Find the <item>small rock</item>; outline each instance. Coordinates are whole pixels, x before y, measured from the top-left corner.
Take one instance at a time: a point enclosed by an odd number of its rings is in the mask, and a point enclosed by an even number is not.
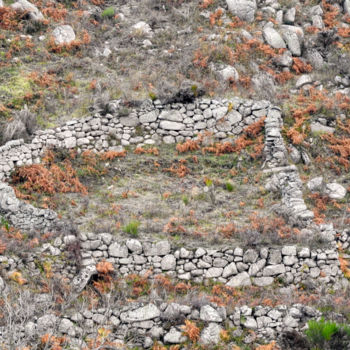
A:
[[[200,312],[200,319],[204,321],[211,322],[222,322],[223,320],[222,318],[214,308],[209,305],[205,305],[201,307]]]
[[[133,32],[136,34],[144,35],[150,37],[154,36],[151,28],[146,22],[142,21],[141,21],[132,26]]]
[[[234,15],[240,18],[241,20],[249,22],[253,22],[255,17],[255,12],[257,8],[257,5],[255,0],[226,0],[227,5],[230,12]]]
[[[199,343],[206,346],[215,345],[219,343],[220,341],[220,334],[222,330],[222,327],[216,323],[209,323],[209,325],[203,329],[202,333],[201,334]]]
[[[332,199],[343,199],[346,195],[347,190],[341,185],[337,183],[331,183],[326,185],[326,194]]]
[[[251,282],[250,277],[248,273],[244,271],[245,272],[242,272],[230,279],[230,281],[225,285],[228,285],[230,287],[251,286]]]
[[[178,331],[175,327],[172,327],[168,333],[164,336],[164,342],[167,344],[177,344],[184,343],[187,339],[187,337],[183,336],[182,332]]]
[[[307,188],[312,192],[321,190],[323,182],[323,178],[322,176],[311,179],[307,183]]]
[[[43,14],[39,11],[37,7],[28,1],[26,0],[19,0],[11,5],[11,8],[17,11],[23,12],[27,12],[29,16],[30,19],[34,21],[39,21],[44,20],[44,18]],[[4,5],[0,6],[1,7]]]
[[[164,256],[161,262],[161,269],[165,271],[171,270],[175,270],[176,264],[176,260],[174,256],[175,255],[167,255],[165,256]]]
[[[296,88],[300,88],[307,84],[312,84],[313,80],[311,76],[307,74],[303,74],[305,75],[301,75],[296,82],[295,86]]]
[[[284,41],[280,35],[274,28],[270,27],[265,27],[263,30],[263,35],[266,42],[272,47],[276,49],[286,48],[286,45]]]
[[[56,27],[52,33],[56,45],[60,45],[69,44],[73,41],[74,41],[76,37],[73,28],[69,25],[62,25],[57,27]]]
[[[121,313],[120,318],[122,322],[128,322],[126,323],[135,322],[150,320],[156,318],[160,316],[160,310],[153,304],[151,303],[147,305],[136,309],[135,310],[131,310],[125,313]]]

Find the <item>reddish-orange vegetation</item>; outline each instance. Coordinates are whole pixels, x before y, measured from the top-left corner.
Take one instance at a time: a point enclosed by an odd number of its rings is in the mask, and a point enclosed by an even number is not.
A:
[[[204,0],[200,3],[199,7],[203,9],[205,9],[214,4],[214,0]]]
[[[90,36],[86,30],[83,30],[80,36],[81,38],[75,40],[68,44],[57,44],[56,45],[55,40],[52,36],[49,40],[48,45],[48,50],[51,52],[58,53],[76,51],[80,48],[89,44],[91,40]]]
[[[159,151],[158,148],[154,147],[148,148],[137,147],[134,151],[135,154],[149,154],[157,156],[159,155]]]
[[[210,14],[209,21],[211,26],[214,26],[216,22],[219,24],[220,24],[220,19],[223,14],[223,10],[220,8],[215,11],[215,12]]]
[[[98,280],[93,282],[94,286],[100,293],[104,293],[108,292],[112,289],[113,285],[113,278],[111,275],[113,271],[114,273],[114,268],[112,264],[110,262],[104,261],[100,261],[96,266],[96,270],[98,271],[99,275],[98,274],[99,279]]]
[[[229,223],[224,226],[219,227],[219,232],[226,238],[232,238],[232,237],[236,232],[236,227],[234,223]]]
[[[53,162],[54,157],[52,152],[48,151],[46,156],[43,159],[43,164],[35,164],[18,168],[14,173],[12,177],[12,184],[20,184],[21,188],[30,193],[36,192],[52,194],[59,193],[75,192],[85,194],[87,194],[87,189],[80,181],[77,176],[76,172],[73,168],[69,159],[66,159],[62,162],[57,164]]]
[[[323,16],[323,20],[327,28],[331,28],[335,27],[338,23],[338,21],[336,19],[339,13],[339,11],[337,7],[330,4],[325,0],[322,0],[322,5],[324,12]]]
[[[176,150],[180,153],[183,153],[191,151],[200,150],[199,141],[193,140],[188,140],[181,144],[177,144],[176,146]]]
[[[48,333],[45,333],[41,338],[41,342],[44,348],[49,347],[53,350],[59,350],[63,349],[64,343],[68,342],[67,341],[67,340],[64,336],[60,337],[57,337]]]
[[[46,4],[46,7],[42,9],[42,12],[44,16],[49,17],[55,21],[55,22],[59,22],[63,21],[66,17],[68,12],[64,5],[59,3],[50,2]]]
[[[164,168],[163,171],[171,173],[175,175],[180,178],[182,178],[186,176],[186,175],[190,173],[190,171],[183,163],[179,163],[179,164],[174,163],[168,168]]]
[[[163,228],[163,232],[171,234],[179,234],[179,233],[183,234],[187,232],[183,225],[182,226],[183,221],[181,218],[175,217],[171,217],[168,222]]]
[[[109,150],[111,151],[107,151],[100,154],[100,159],[104,161],[108,160],[112,160],[116,158],[125,157],[127,152],[125,151],[127,150],[119,151],[115,151]]]
[[[4,252],[6,249],[6,244],[4,243],[0,240],[0,254],[4,253]]]
[[[112,263],[105,261],[101,261],[97,263],[96,268],[97,271],[102,274],[108,274],[114,271],[114,269]]]
[[[349,260],[344,259],[343,257],[339,256],[340,267],[342,272],[343,272],[345,277],[350,278],[350,264]]]
[[[24,13],[20,14],[20,13],[14,10],[9,7],[0,7],[0,28],[6,30],[19,30],[23,27],[20,23],[21,19],[26,15]]]
[[[188,337],[193,343],[196,343],[198,341],[200,334],[200,329],[197,327],[195,321],[185,320],[184,331],[184,335]]]
[[[292,69],[298,74],[308,73],[312,71],[312,67],[311,65],[306,63],[301,59],[297,57],[293,57],[293,62]]]
[[[55,78],[55,74],[51,74],[46,72],[44,73],[39,74],[38,72],[33,72],[28,75],[28,76],[35,84],[43,88],[54,88],[57,84],[57,82]]]

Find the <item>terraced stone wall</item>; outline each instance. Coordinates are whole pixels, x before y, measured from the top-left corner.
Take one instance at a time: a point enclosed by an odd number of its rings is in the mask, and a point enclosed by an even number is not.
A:
[[[186,139],[193,138],[201,132],[206,131],[212,133],[215,140],[225,140],[241,134],[244,128],[262,117],[267,115],[272,107],[268,101],[241,100],[237,98],[230,101],[226,100],[211,100],[207,99],[197,100],[192,103],[186,104],[179,103],[168,105],[163,105],[158,101],[146,100],[139,110],[128,111],[127,117],[124,108],[120,105],[120,101],[113,101],[108,104],[110,112],[105,115],[96,114],[85,118],[72,120],[59,127],[52,129],[37,131],[30,143],[26,143],[21,139],[11,141],[0,147],[0,181],[4,181],[16,166],[28,165],[40,162],[40,158],[49,146],[64,149],[76,148],[80,151],[90,149],[98,152],[107,150],[119,145],[125,146],[130,144],[134,145],[182,142]]]

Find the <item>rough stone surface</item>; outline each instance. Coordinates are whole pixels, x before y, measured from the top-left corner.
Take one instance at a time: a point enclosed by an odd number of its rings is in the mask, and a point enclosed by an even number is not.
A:
[[[28,12],[29,14],[30,19],[34,21],[39,21],[44,20],[44,18],[43,14],[39,11],[37,7],[28,1],[26,0],[19,0],[13,4],[12,3],[11,8],[17,11],[24,12]],[[4,6],[0,4],[0,7]]]
[[[253,21],[255,17],[255,12],[257,8],[256,1],[254,0],[226,0],[227,5],[230,12],[234,15],[238,17],[242,20],[249,22]]]
[[[70,44],[71,42],[75,40],[76,37],[73,28],[69,25],[62,25],[57,27],[53,30],[52,35],[55,41],[55,44],[58,45]]]
[[[206,346],[215,345],[220,342],[220,334],[223,328],[219,325],[216,323],[209,323],[209,325],[203,329],[201,334],[199,343]]]
[[[231,277],[230,281],[226,284],[231,287],[250,286],[251,284],[251,280],[249,274],[246,272],[242,272],[232,278]]]
[[[160,310],[153,304],[148,304],[148,305],[138,308],[134,310],[123,313],[120,314],[120,319],[124,322],[136,322],[150,320],[160,316]]]

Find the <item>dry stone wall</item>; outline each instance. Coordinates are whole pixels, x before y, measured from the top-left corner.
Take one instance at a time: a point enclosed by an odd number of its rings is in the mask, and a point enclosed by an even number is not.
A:
[[[178,249],[172,247],[168,241],[161,241],[154,243],[130,239],[124,242],[117,241],[110,233],[95,234],[91,233],[81,234],[79,238],[82,251],[82,258],[81,265],[85,268],[72,280],[73,288],[78,292],[82,290],[92,275],[96,273],[95,267],[98,261],[104,260],[111,262],[120,275],[124,276],[135,273],[142,275],[150,271],[154,274],[165,273],[176,279],[201,283],[205,280],[212,280],[223,283],[232,287],[237,287],[254,285],[259,286],[267,286],[272,284],[277,280],[283,280],[286,285],[293,284],[299,286],[303,283],[307,283],[336,285],[343,277],[340,266],[335,233],[331,225],[324,225],[321,229],[334,237],[333,241],[328,243],[326,248],[315,249],[293,245],[273,248],[267,247],[244,249],[238,246],[231,246],[220,249],[209,249],[199,248],[192,250],[183,247]],[[54,247],[64,251],[64,242],[59,239],[55,242]],[[345,242],[350,241],[350,234],[345,230],[344,235]],[[74,236],[66,237],[66,241],[70,242],[76,238]]]
[[[346,249],[350,244],[350,230],[345,230],[341,235],[335,236],[327,249],[312,249],[295,245],[276,248],[268,247],[244,249],[234,246],[223,249],[207,249],[203,248],[189,249],[172,247],[168,241],[162,241],[155,243],[130,239],[123,242],[117,241],[110,233],[70,235],[58,237],[52,244],[46,244],[41,248],[38,257],[32,255],[31,261],[23,261],[19,258],[12,257],[6,258],[0,256],[0,262],[6,271],[20,270],[26,264],[35,266],[34,260],[43,254],[58,257],[67,250],[68,246],[78,241],[81,248],[83,268],[78,275],[70,273],[67,266],[56,267],[71,280],[72,291],[71,295],[72,301],[84,289],[96,272],[96,263],[103,260],[110,261],[119,277],[133,273],[140,274],[145,273],[152,278],[158,274],[166,274],[184,281],[191,280],[201,283],[207,280],[220,281],[231,287],[242,287],[251,285],[266,286],[278,280],[288,286],[300,287],[304,282],[310,289],[320,285],[331,286],[334,291],[344,285],[338,261],[337,244]],[[144,348],[151,348],[156,340],[166,344],[180,344],[188,341],[183,331],[184,320],[191,320],[202,325],[199,342],[204,345],[214,346],[220,343],[220,332],[228,327],[234,330],[232,335],[237,338],[241,337],[248,344],[259,339],[266,341],[279,340],[285,332],[302,332],[309,319],[318,319],[323,315],[320,311],[309,306],[300,304],[252,307],[247,305],[223,307],[207,299],[188,299],[184,297],[182,301],[170,302],[155,295],[141,302],[130,302],[126,304],[112,303],[107,306],[68,310],[59,317],[49,311],[27,320],[22,324],[16,324],[16,338],[41,336],[48,333],[68,336],[71,346],[78,349],[85,346],[84,339],[94,338],[101,327],[112,331],[110,339],[122,343],[127,341]],[[8,287],[0,277],[0,291],[5,295]],[[0,337],[7,338],[8,327],[0,327]],[[332,226],[323,226],[323,231],[332,231]]]
[[[36,132],[30,143],[26,143],[22,140],[11,141],[0,147],[0,180],[5,180],[16,166],[28,165],[40,162],[40,158],[46,149],[52,147],[64,149],[76,148],[80,151],[90,149],[98,152],[107,150],[117,145],[142,144],[170,143],[181,142],[187,139],[196,137],[201,132],[206,131],[211,132],[215,140],[228,140],[242,133],[243,129],[260,118],[267,115],[272,107],[268,101],[262,101],[242,100],[237,98],[230,100],[217,100],[201,99],[189,104],[176,103],[169,105],[163,105],[158,101],[146,100],[139,110],[133,110],[126,116],[120,101],[114,101],[110,102],[107,109],[111,111],[105,115],[96,114],[85,118],[72,120],[61,126],[56,128]]]

